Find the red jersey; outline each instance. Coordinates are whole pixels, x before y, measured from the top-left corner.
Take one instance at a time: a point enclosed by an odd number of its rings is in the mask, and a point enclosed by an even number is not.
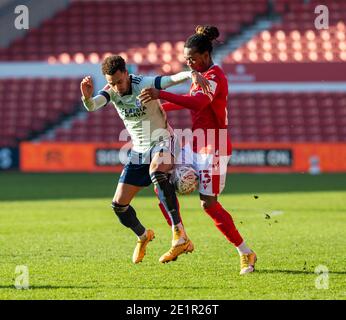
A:
[[[170,93],[169,92],[161,91],[159,97],[177,105],[190,109],[192,118],[192,130],[195,132],[202,129],[206,136],[204,147],[211,148],[213,153],[218,152],[221,147],[226,147],[220,152],[222,155],[231,154],[231,143],[229,134],[227,131],[228,120],[227,122],[227,109],[228,87],[227,79],[220,67],[213,65],[207,71],[202,74],[209,82],[211,87],[211,91],[208,94],[204,93],[199,85],[192,84],[190,90],[190,96],[181,96]],[[212,143],[207,138],[208,132],[214,131],[216,137]],[[164,104],[163,106],[166,111],[177,109],[171,104]],[[195,152],[201,152],[201,147],[199,147],[194,143],[193,148]]]
[[[227,128],[227,109],[228,87],[228,83],[226,78],[222,70],[218,66],[214,65],[202,74],[209,82],[211,87],[211,91],[208,95],[210,102],[206,107],[198,109],[192,109],[191,114],[193,123],[192,130],[199,128],[204,128],[206,129],[211,128],[215,129],[218,128],[220,129]],[[199,93],[203,94],[202,90],[199,85],[192,84],[190,90],[190,95],[195,96]]]

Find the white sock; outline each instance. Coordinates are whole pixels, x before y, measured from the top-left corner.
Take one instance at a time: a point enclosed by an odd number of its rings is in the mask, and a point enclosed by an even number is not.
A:
[[[238,247],[236,247],[237,250],[239,254],[240,255],[252,253],[252,251],[246,244],[244,240]]]
[[[146,239],[147,235],[147,230],[145,230],[145,231],[142,235],[138,236],[138,239],[141,240],[141,241]]]
[[[174,232],[177,227],[180,231],[181,230],[183,229],[183,226],[181,222],[176,225],[172,225],[172,231]]]
[[[175,233],[175,229],[177,228],[181,231],[179,239],[173,239],[172,244],[174,245],[178,245],[184,243],[185,243],[186,239],[185,238],[185,231],[183,227],[182,223],[180,223],[176,225],[172,225],[172,230],[173,234]]]

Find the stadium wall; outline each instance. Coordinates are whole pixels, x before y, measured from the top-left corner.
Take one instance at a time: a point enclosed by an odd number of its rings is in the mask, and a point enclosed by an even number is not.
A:
[[[313,173],[326,172],[346,172],[346,143],[234,143],[233,154],[229,166],[229,172],[245,172],[266,173],[270,172],[285,173],[290,173],[294,172],[303,173],[309,172]],[[121,172],[122,166],[126,159],[126,150],[130,147],[127,143],[127,148],[120,152],[125,144],[121,143],[38,143],[24,142],[20,144],[20,170],[24,172]]]

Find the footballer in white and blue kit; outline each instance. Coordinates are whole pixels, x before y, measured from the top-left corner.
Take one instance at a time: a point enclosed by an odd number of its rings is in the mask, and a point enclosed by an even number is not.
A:
[[[82,100],[85,107],[88,111],[95,111],[105,106],[109,103],[113,104],[131,137],[133,146],[130,152],[129,157],[120,177],[112,203],[112,208],[122,224],[132,230],[138,237],[137,245],[133,254],[133,262],[137,263],[142,261],[146,252],[146,246],[154,237],[154,232],[144,227],[136,216],[136,212],[130,203],[133,198],[140,189],[153,183],[157,189],[159,198],[169,214],[172,224],[173,239],[171,249],[158,260],[163,263],[176,260],[179,255],[183,253],[192,252],[194,248],[193,244],[187,236],[181,221],[174,185],[170,181],[170,172],[173,167],[174,159],[178,154],[180,149],[177,145],[177,141],[172,129],[167,122],[166,114],[158,100],[154,100],[146,104],[142,104],[138,98],[142,90],[150,87],[161,89],[180,83],[191,78],[191,73],[187,71],[170,76],[160,76],[156,77],[136,75],[128,73],[124,59],[120,56],[113,55],[106,58],[102,65],[102,71],[107,81],[107,85],[93,98],[93,84],[90,77],[85,77],[81,83]]]

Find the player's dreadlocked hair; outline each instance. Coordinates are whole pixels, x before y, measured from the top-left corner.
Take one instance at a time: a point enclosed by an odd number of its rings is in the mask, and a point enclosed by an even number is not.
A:
[[[105,58],[102,64],[102,71],[104,75],[109,74],[107,75],[112,75],[116,73],[119,69],[121,72],[125,72],[126,70],[126,64],[124,59],[120,56],[116,55],[112,55]]]
[[[218,38],[220,34],[218,29],[214,26],[210,26],[208,25],[204,26],[198,25],[195,30],[195,34],[189,37],[185,43],[184,47],[189,48],[196,48],[197,52],[202,53],[206,51],[210,53],[212,52],[213,48],[213,41],[217,39]]]

